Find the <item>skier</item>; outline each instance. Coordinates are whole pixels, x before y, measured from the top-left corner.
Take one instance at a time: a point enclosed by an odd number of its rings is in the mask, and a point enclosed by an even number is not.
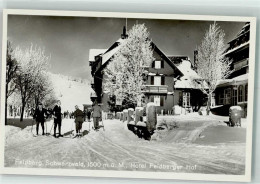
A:
[[[48,116],[47,110],[44,108],[43,107],[42,103],[39,103],[38,108],[37,107],[34,113],[33,117],[36,121],[36,132],[38,136],[39,124],[41,124],[42,130],[42,135],[45,135],[44,130],[45,115],[46,116]]]
[[[101,108],[98,104],[97,101],[95,101],[93,107],[93,117],[94,125],[94,129],[97,130],[99,129],[99,121],[100,121],[102,116],[102,112]]]
[[[80,136],[80,131],[82,127],[82,124],[84,120],[84,115],[83,111],[79,109],[77,105],[76,104],[75,109],[76,109],[74,113],[73,114],[73,115],[75,119],[76,136],[76,137]]]
[[[87,109],[87,116],[88,122],[90,122],[91,114],[91,110],[89,109]]]
[[[58,137],[59,137],[63,136],[61,134],[61,129],[62,117],[61,108],[61,104],[60,99],[55,106],[52,111],[54,116],[54,135],[55,139],[57,137],[56,135],[56,130],[58,125],[58,129],[59,133]]]

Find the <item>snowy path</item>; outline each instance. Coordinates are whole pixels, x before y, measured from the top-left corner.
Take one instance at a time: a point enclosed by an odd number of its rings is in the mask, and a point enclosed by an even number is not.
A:
[[[51,136],[43,136],[33,137],[31,131],[31,126],[21,130],[7,125],[6,129],[7,135],[5,151],[5,167],[18,167],[65,168],[107,170],[126,170],[149,171],[178,172],[183,172],[225,174],[244,174],[245,158],[245,143],[222,143],[211,145],[207,145],[187,143],[183,143],[156,141],[146,141],[142,139],[138,139],[133,133],[126,129],[125,124],[117,120],[106,120],[104,123],[105,127],[105,131],[101,130],[98,132],[93,131],[88,132],[89,128],[89,122],[84,122],[83,129],[87,134],[82,138],[70,139],[72,138],[55,138]],[[74,121],[70,119],[63,119],[62,133],[69,132]],[[52,121],[48,123],[48,132],[51,129]],[[195,132],[204,125],[194,128]]]

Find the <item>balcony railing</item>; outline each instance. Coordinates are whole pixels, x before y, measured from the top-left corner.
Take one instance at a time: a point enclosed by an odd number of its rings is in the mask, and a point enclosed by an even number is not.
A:
[[[247,66],[248,66],[248,58],[244,58],[246,59],[243,59],[239,61],[238,60],[235,64],[234,62],[234,68],[235,70],[239,70],[244,67]]]
[[[144,92],[147,93],[166,93],[168,92],[168,88],[167,90],[168,86],[166,85],[157,85],[159,86],[153,85],[145,85]]]

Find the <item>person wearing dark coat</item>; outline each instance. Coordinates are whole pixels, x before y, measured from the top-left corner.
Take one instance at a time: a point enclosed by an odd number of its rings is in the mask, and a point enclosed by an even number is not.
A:
[[[36,132],[38,136],[39,126],[39,124],[41,124],[42,130],[42,135],[45,135],[44,128],[45,116],[48,116],[48,113],[46,109],[44,108],[43,107],[42,103],[39,103],[38,108],[36,108],[36,109],[33,116],[36,121]]]
[[[76,104],[75,109],[76,109],[74,113],[73,113],[75,120],[76,136],[79,136],[80,135],[80,131],[82,128],[82,124],[84,120],[84,115],[83,111],[79,109],[77,105]]]
[[[97,101],[95,101],[93,107],[93,118],[94,126],[95,130],[98,130],[99,128],[99,121],[103,120],[102,119],[102,110],[100,106],[98,105]]]
[[[91,110],[88,109],[87,112],[87,116],[88,122],[90,122],[91,114]]]
[[[62,115],[61,110],[61,103],[59,100],[55,106],[52,111],[54,116],[54,137],[56,137],[56,131],[58,125],[59,136],[62,136],[61,133]]]

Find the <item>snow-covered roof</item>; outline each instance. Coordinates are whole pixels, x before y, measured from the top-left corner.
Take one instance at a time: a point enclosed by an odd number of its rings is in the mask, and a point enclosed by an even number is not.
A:
[[[228,79],[220,80],[217,82],[217,86],[220,87],[220,86],[233,85],[239,84],[239,83],[248,81],[248,73],[242,75],[232,78],[233,79]]]
[[[249,40],[248,42],[246,42],[242,44],[241,44],[238,46],[232,49],[225,53],[225,55],[226,55],[239,49],[240,48],[241,48],[249,44]]]
[[[192,69],[191,66],[191,62],[188,60],[182,60],[182,62],[176,67],[185,75],[182,77],[187,78],[191,77],[195,79],[199,79],[201,78],[197,73],[197,72]]]
[[[102,65],[106,63],[121,47],[121,42],[122,44],[125,40],[121,38],[120,38],[114,43],[116,43],[119,45],[115,47],[110,50],[109,49],[105,52],[104,53],[102,56]]]
[[[233,78],[233,81],[238,82],[247,81],[248,79],[248,73],[241,75]]]
[[[175,82],[175,88],[190,88],[197,89],[201,88],[201,87],[200,83],[195,80],[197,79],[201,79],[201,77],[191,68],[191,64],[190,61],[186,60],[182,60],[182,62],[176,67],[185,75],[183,76]],[[205,83],[204,85],[206,85]]]
[[[104,54],[102,53],[106,52],[107,49],[90,49],[89,52],[89,61],[95,61],[95,56],[99,55],[100,54]]]
[[[238,110],[242,110],[243,109],[239,106],[232,106],[231,105],[230,110],[234,110],[234,109]]]
[[[117,52],[121,47],[121,45],[118,46],[111,50],[102,55],[102,65],[103,65]]]

